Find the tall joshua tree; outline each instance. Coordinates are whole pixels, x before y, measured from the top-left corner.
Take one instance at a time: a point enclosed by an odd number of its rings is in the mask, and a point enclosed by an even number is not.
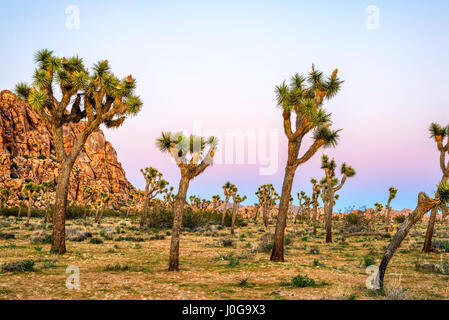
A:
[[[335,193],[342,188],[346,181],[348,177],[353,177],[355,174],[355,170],[351,166],[347,166],[345,162],[341,166],[341,173],[343,176],[340,183],[339,182],[335,175],[336,164],[334,160],[329,161],[328,155],[323,155],[321,168],[325,170],[325,175],[324,182],[322,190],[322,197],[324,205],[325,222],[326,236],[326,242],[328,243],[332,242],[332,219],[333,207],[335,203],[336,197]]]
[[[386,226],[388,230],[391,220],[391,201],[395,198],[398,191],[399,190],[393,187],[390,187],[389,190],[389,196],[386,207],[387,212],[386,213]]]
[[[112,73],[107,60],[100,61],[93,66],[93,72],[89,73],[80,57],[62,58],[56,57],[52,51],[45,49],[38,52],[35,56],[37,67],[34,73],[32,86],[20,82],[16,87],[16,92],[18,96],[27,101],[39,114],[48,127],[52,129],[57,160],[59,164],[52,237],[52,250],[62,254],[66,252],[65,239],[65,225],[68,189],[70,176],[75,162],[89,136],[103,124],[110,128],[121,126],[127,117],[135,115],[140,111],[142,104],[140,98],[133,93],[137,82],[131,75],[121,80]],[[79,122],[85,118],[84,124],[70,151],[66,150],[64,144],[63,129],[65,125]],[[60,88],[60,95],[54,93],[55,84]],[[61,96],[60,101],[55,96]]]
[[[449,179],[449,162],[446,164],[446,154],[449,153],[449,126],[443,127],[436,123],[432,123],[429,129],[431,136],[435,141],[437,145],[437,148],[440,153],[440,167],[442,171],[442,177],[441,182],[447,182]],[[425,240],[422,252],[430,252],[431,248],[431,242],[437,213],[439,208],[434,208],[431,212],[429,219],[428,226],[426,232]],[[447,205],[443,202],[440,207],[442,211],[442,220],[445,221],[448,211]]]
[[[383,289],[385,273],[389,262],[413,226],[415,224],[422,219],[423,215],[430,211],[443,205],[447,206],[449,202],[449,181],[442,181],[438,186],[437,192],[435,194],[435,198],[431,198],[421,191],[418,196],[418,203],[413,212],[409,214],[396,233],[393,237],[386,249],[380,264],[379,269],[374,284],[374,289],[379,290]]]
[[[284,131],[288,141],[288,154],[279,206],[273,248],[270,261],[284,261],[284,239],[289,201],[291,194],[292,185],[297,167],[306,162],[323,146],[335,146],[338,138],[338,131],[333,131],[328,128],[331,126],[330,115],[322,108],[323,100],[332,98],[339,92],[342,82],[337,78],[338,69],[335,69],[331,76],[324,79],[323,73],[315,69],[312,64],[312,71],[305,77],[297,74],[292,77],[290,87],[284,83],[276,87],[277,99],[277,104],[282,110]],[[313,142],[307,151],[300,157],[300,151],[304,137],[314,129]],[[295,116],[295,121],[294,129],[292,129],[292,112]]]
[[[245,196],[241,197],[240,195],[234,194],[233,197],[233,206],[232,213],[231,230],[231,234],[234,234],[234,229],[236,217],[238,213],[240,205],[240,203],[246,200],[248,198]]]
[[[211,137],[206,140],[205,138],[192,135],[188,137],[179,132],[177,133],[163,132],[157,140],[157,146],[163,152],[168,152],[174,159],[180,170],[181,176],[178,191],[174,208],[174,218],[170,248],[169,259],[169,271],[179,271],[179,251],[180,233],[182,222],[183,211],[186,201],[186,197],[190,181],[202,173],[206,168],[212,164],[215,151],[218,142],[216,137]]]
[[[321,192],[321,189],[317,182],[317,180],[312,178],[311,181],[312,187],[313,193],[312,191],[311,205],[313,206],[312,221],[313,231],[313,235],[316,235],[317,229],[317,225],[318,207],[319,205],[318,198]]]
[[[222,210],[222,228],[226,227],[225,226],[225,219],[227,208],[227,204],[229,203],[229,199],[237,192],[236,188],[237,187],[228,181],[222,186],[225,197],[225,198]]]

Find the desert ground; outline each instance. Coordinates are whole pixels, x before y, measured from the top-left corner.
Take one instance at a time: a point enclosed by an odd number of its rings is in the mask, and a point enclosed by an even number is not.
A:
[[[306,220],[295,224],[289,221],[286,232],[286,261],[282,263],[269,262],[272,243],[262,222],[247,221],[247,225],[236,229],[235,235],[230,236],[230,230],[215,225],[195,230],[184,229],[181,236],[179,272],[167,272],[171,230],[140,229],[137,219],[106,217],[101,225],[79,219],[67,220],[67,254],[59,255],[51,253],[48,237],[52,227],[44,225],[41,218],[32,218],[28,227],[23,220],[12,217],[0,217],[0,263],[3,267],[0,277],[0,299],[282,299],[449,299],[449,274],[447,270],[449,245],[441,239],[447,239],[449,224],[437,221],[433,240],[433,252],[425,254],[421,253],[427,223],[419,222],[406,238],[388,267],[385,279],[386,287],[382,294],[367,289],[365,282],[369,276],[366,271],[368,265],[378,264],[390,239],[386,237],[367,236],[343,238],[343,221],[334,221],[334,242],[329,244],[324,242],[325,233],[321,224],[316,236],[312,235],[311,227]],[[68,266],[78,266],[80,274],[80,290],[66,288],[66,279],[71,275],[65,272]],[[28,260],[30,271],[6,269],[7,264]],[[270,224],[268,232],[274,233],[274,224]],[[431,268],[437,264],[441,268]]]

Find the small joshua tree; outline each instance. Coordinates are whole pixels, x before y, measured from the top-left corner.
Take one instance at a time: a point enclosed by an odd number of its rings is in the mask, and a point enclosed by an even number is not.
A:
[[[322,72],[316,70],[312,64],[312,71],[305,77],[297,74],[292,77],[290,86],[286,86],[285,82],[276,88],[277,98],[277,105],[281,108],[282,112],[284,131],[288,141],[288,154],[278,212],[273,248],[270,260],[284,262],[284,237],[287,220],[289,201],[291,194],[292,185],[297,167],[309,160],[322,146],[335,146],[338,138],[338,131],[333,131],[328,128],[331,126],[330,115],[322,108],[323,100],[332,98],[339,92],[342,82],[337,78],[338,69],[334,70],[331,76],[325,79]],[[305,136],[313,130],[313,142],[306,152],[300,156],[302,142]],[[292,113],[295,114],[294,127],[292,130]]]
[[[214,211],[220,206],[222,202],[220,196],[221,195],[213,195],[212,200],[212,210]]]
[[[324,205],[325,223],[326,235],[326,242],[328,243],[332,242],[332,219],[333,207],[335,203],[336,199],[335,193],[341,189],[345,183],[347,178],[353,177],[355,174],[355,170],[351,166],[347,166],[344,162],[341,167],[341,173],[343,176],[340,183],[339,182],[335,175],[336,164],[334,160],[329,161],[328,155],[323,155],[321,168],[325,170],[325,177],[322,182],[322,188],[321,192],[322,198]]]
[[[85,186],[81,188],[83,205],[84,206],[83,219],[86,220],[87,218],[87,213],[89,208],[89,204],[91,200],[94,195],[94,190],[92,186],[88,185]]]
[[[162,134],[157,140],[157,146],[163,152],[167,152],[172,156],[180,170],[181,176],[178,191],[174,208],[174,218],[170,248],[169,259],[169,271],[175,271],[179,270],[179,248],[180,234],[182,223],[183,210],[186,202],[186,197],[190,181],[202,173],[206,168],[212,164],[213,158],[218,141],[216,137],[211,137],[206,140],[205,138],[192,135],[188,137],[179,132],[174,133],[167,132]],[[206,146],[209,146],[207,153]]]
[[[162,179],[162,173],[156,169],[152,167],[148,167],[140,170],[144,177],[146,182],[145,189],[144,193],[145,193],[144,203],[143,204],[141,218],[141,225],[145,225],[149,206],[152,200],[158,195],[164,192],[169,183],[166,180]]]
[[[169,188],[165,188],[163,191],[163,201],[164,207],[169,208],[171,208],[174,202],[174,197],[173,193],[174,187],[172,186]]]
[[[379,290],[383,289],[385,273],[389,262],[415,223],[421,220],[424,214],[441,206],[442,205],[447,206],[449,202],[449,181],[444,181],[439,184],[434,198],[430,198],[423,192],[419,193],[418,198],[418,203],[413,212],[409,214],[393,237],[386,249],[380,264],[378,273],[374,282],[374,289]]]
[[[240,195],[234,194],[233,197],[233,207],[232,211],[231,230],[231,234],[234,234],[234,229],[236,217],[238,213],[240,205],[240,203],[246,200],[248,198],[245,196],[241,197]]]
[[[41,191],[41,186],[30,181],[31,182],[28,182],[23,186],[22,191],[25,197],[28,201],[27,217],[26,224],[27,225],[29,225],[31,216],[31,210],[33,202],[34,197]]]
[[[274,202],[277,197],[277,193],[272,184],[266,184],[259,187],[257,193],[256,191],[256,196],[258,196],[260,202],[262,207],[262,211],[264,222],[265,228],[268,228],[268,224],[269,222],[268,217],[268,213]]]
[[[33,109],[37,111],[47,126],[52,130],[57,160],[60,165],[58,171],[58,182],[56,186],[56,195],[52,237],[52,250],[62,254],[66,253],[65,238],[65,224],[69,181],[72,169],[89,136],[103,124],[110,128],[121,126],[127,117],[135,115],[140,111],[142,104],[140,98],[133,93],[136,86],[136,81],[131,75],[121,80],[112,73],[107,60],[101,61],[94,65],[92,74],[84,65],[82,59],[76,56],[69,58],[60,58],[55,56],[52,51],[45,49],[38,52],[35,56],[37,67],[34,73],[32,87],[24,83],[19,83],[15,90],[19,97],[28,102]],[[79,122],[85,118],[80,132],[69,152],[64,145],[64,126]],[[60,89],[60,101],[56,98],[58,94],[54,91],[55,87]]]
[[[225,219],[227,208],[227,204],[229,203],[229,199],[234,195],[237,190],[236,186],[231,183],[228,181],[222,186],[225,197],[225,198],[222,210],[222,220],[221,225],[222,223],[222,228],[225,228]]]
[[[312,192],[311,204],[313,208],[312,224],[313,228],[313,235],[316,235],[317,229],[318,208],[319,205],[318,198],[321,192],[321,189],[317,182],[317,180],[312,178],[311,181],[313,193]]]
[[[12,194],[12,191],[8,188],[1,186],[0,187],[0,208],[3,208],[4,206],[10,198]]]
[[[98,215],[96,217],[95,222],[96,222],[100,225],[101,223],[105,208],[107,208],[111,199],[109,192],[105,191],[107,192],[100,192],[100,201],[99,199],[100,207],[100,211]],[[97,212],[98,214],[98,211]]]
[[[45,210],[45,223],[49,223],[52,221],[50,211],[50,204],[53,200],[53,192],[55,191],[55,187],[53,182],[51,181],[46,181],[42,182],[41,187],[43,195],[43,199],[45,204],[46,209]]]
[[[386,225],[388,231],[389,227],[389,226],[391,222],[391,201],[395,198],[398,191],[399,190],[393,187],[390,187],[389,190],[389,196],[386,207],[387,212],[386,213]]]

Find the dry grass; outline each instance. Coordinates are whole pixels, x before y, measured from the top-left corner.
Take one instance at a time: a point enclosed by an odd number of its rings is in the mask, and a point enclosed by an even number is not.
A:
[[[257,225],[252,222],[246,227],[235,230],[237,234],[231,238],[229,229],[203,233],[183,232],[181,241],[180,272],[167,272],[167,264],[170,236],[166,236],[166,231],[150,231],[138,230],[136,222],[107,218],[101,226],[91,225],[84,226],[81,221],[68,221],[68,228],[78,227],[91,233],[92,237],[102,239],[103,243],[97,244],[90,243],[89,238],[81,242],[67,241],[68,252],[62,256],[50,253],[50,244],[32,244],[29,236],[43,228],[39,219],[32,219],[33,229],[14,219],[0,218],[2,222],[0,232],[14,233],[16,238],[0,240],[0,265],[19,260],[35,260],[34,272],[0,273],[0,299],[388,299],[449,299],[449,276],[440,273],[415,270],[417,260],[440,264],[449,257],[448,253],[433,253],[422,255],[421,250],[426,226],[423,222],[414,228],[404,242],[390,264],[385,280],[388,287],[384,295],[377,295],[366,289],[365,256],[372,256],[378,265],[389,239],[370,237],[354,237],[341,242],[338,222],[335,227],[334,244],[325,244],[321,227],[317,238],[310,235],[310,226],[305,223],[296,225],[289,224],[287,229],[291,242],[287,247],[286,263],[273,263],[268,260],[271,253],[253,249],[259,246],[261,236],[266,233],[261,223]],[[80,268],[81,290],[68,290],[65,284],[67,277],[66,266],[76,266]],[[312,287],[298,288],[286,285],[298,274],[305,275],[315,280],[318,285]],[[447,239],[448,227],[437,222],[435,234],[437,239]],[[144,238],[144,242],[114,241],[119,236],[125,237]],[[156,234],[165,235],[165,240],[148,240]],[[222,247],[223,239],[232,239],[232,246]],[[312,253],[312,249],[318,249],[319,253]],[[272,224],[269,231],[275,231]]]

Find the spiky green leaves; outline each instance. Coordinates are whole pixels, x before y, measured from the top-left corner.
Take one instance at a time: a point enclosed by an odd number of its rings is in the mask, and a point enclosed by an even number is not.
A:
[[[33,74],[33,86],[30,87],[24,83],[19,83],[16,87],[16,93],[23,99],[30,103],[34,108],[39,109],[44,107],[51,111],[55,108],[53,92],[53,81],[59,84],[63,98],[60,102],[65,101],[61,106],[67,108],[67,103],[74,95],[88,95],[84,102],[89,101],[89,109],[103,116],[102,121],[109,127],[119,127],[127,116],[133,116],[140,112],[143,104],[140,98],[134,92],[136,85],[136,80],[130,75],[120,80],[113,74],[107,60],[103,60],[95,64],[91,75],[85,67],[82,59],[77,56],[67,58],[61,58],[54,56],[53,51],[45,49],[36,53],[35,58],[38,67]],[[76,121],[69,117],[64,117],[68,121]],[[91,114],[89,120],[93,120],[95,115]],[[84,116],[89,116],[89,112],[85,112]],[[79,100],[76,107],[80,107]],[[88,106],[84,105],[87,111]]]
[[[38,110],[43,108],[46,102],[47,98],[47,96],[45,92],[34,90],[30,90],[30,92],[28,96],[28,102],[31,106],[33,109]]]
[[[431,134],[431,137],[434,138],[440,137],[441,139],[445,137],[449,134],[448,133],[449,126],[445,127],[442,126],[436,123],[432,123],[430,126],[429,130]]]
[[[316,140],[323,140],[324,142],[324,147],[334,147],[338,144],[339,134],[340,130],[332,130],[327,126],[321,126],[317,128],[316,128],[313,135],[315,141]]]
[[[393,186],[389,188],[389,197],[390,199],[394,199],[395,198],[398,191],[398,189],[393,187]]]
[[[207,146],[210,146],[208,156],[210,159],[207,161],[212,161],[214,151],[217,147],[218,139],[215,137],[206,138],[193,135],[186,136],[181,132],[162,132],[161,136],[156,139],[156,146],[163,152],[168,152],[178,160],[183,159],[183,163],[186,156],[191,154],[194,163],[198,163],[205,156],[203,153]]]
[[[26,101],[27,101],[30,93],[30,88],[25,82],[21,82],[16,85],[15,90],[14,90],[18,97]]]
[[[140,98],[139,96],[129,96],[131,97],[127,98],[126,103],[128,107],[127,110],[127,114],[131,116],[133,116],[137,115],[140,111],[143,105],[143,103]]]
[[[345,163],[343,163],[341,167],[341,174],[346,175],[348,177],[352,177],[356,174],[354,169],[350,166],[346,166],[348,165]]]
[[[436,194],[436,196],[443,204],[448,205],[449,203],[449,181],[442,181],[438,186]]]

